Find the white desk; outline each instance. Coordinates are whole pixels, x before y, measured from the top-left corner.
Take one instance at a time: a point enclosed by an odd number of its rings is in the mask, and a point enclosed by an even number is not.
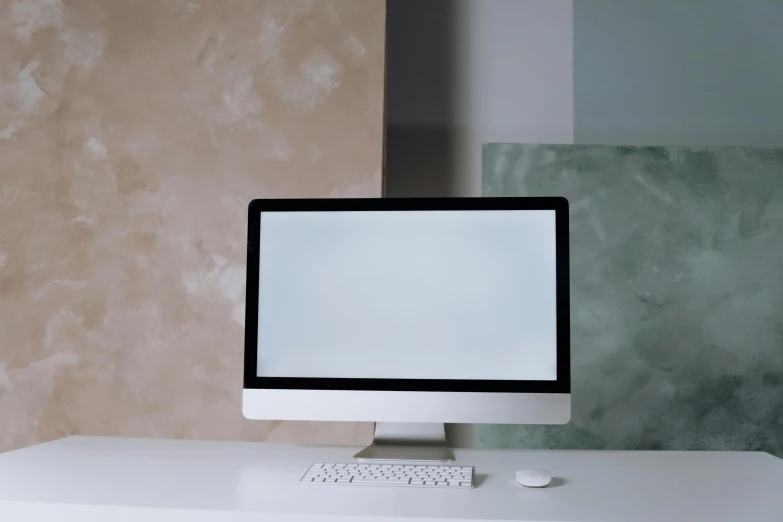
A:
[[[480,487],[466,490],[300,485],[298,479],[313,461],[349,462],[356,448],[306,447],[266,444],[82,437],[73,437],[0,455],[0,521],[130,522],[211,521],[379,521],[488,520],[571,521],[692,521],[783,522],[783,461],[765,453],[582,452],[457,450],[458,465],[476,465]],[[515,483],[514,472],[519,468],[548,468],[558,480],[546,490],[523,489]]]

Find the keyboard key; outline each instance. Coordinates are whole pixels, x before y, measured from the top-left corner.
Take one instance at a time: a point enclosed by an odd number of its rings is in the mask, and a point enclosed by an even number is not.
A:
[[[363,480],[353,480],[352,483],[355,484],[408,484],[411,479],[381,479]]]

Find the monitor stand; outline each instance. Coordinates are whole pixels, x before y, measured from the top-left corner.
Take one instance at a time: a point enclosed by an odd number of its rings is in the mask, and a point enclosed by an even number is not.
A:
[[[396,461],[419,462],[450,462],[455,460],[454,453],[446,444],[445,429],[444,424],[412,423],[376,423],[374,439],[371,445],[354,455],[355,459],[362,461]]]

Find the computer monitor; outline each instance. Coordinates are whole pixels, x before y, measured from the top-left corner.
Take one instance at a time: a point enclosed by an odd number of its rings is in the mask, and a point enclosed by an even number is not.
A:
[[[453,459],[443,439],[443,423],[563,424],[570,420],[568,202],[561,198],[451,198],[425,199],[253,200],[249,206],[245,356],[243,412],[250,419],[376,422],[376,440],[356,458],[433,461]]]

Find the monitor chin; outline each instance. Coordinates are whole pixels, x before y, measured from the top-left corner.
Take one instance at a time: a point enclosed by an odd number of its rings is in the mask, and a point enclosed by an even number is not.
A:
[[[243,394],[243,414],[247,419],[264,420],[334,421],[419,423],[516,424],[566,424],[571,418],[571,393],[500,393],[478,392],[382,391],[353,390],[244,389]]]

